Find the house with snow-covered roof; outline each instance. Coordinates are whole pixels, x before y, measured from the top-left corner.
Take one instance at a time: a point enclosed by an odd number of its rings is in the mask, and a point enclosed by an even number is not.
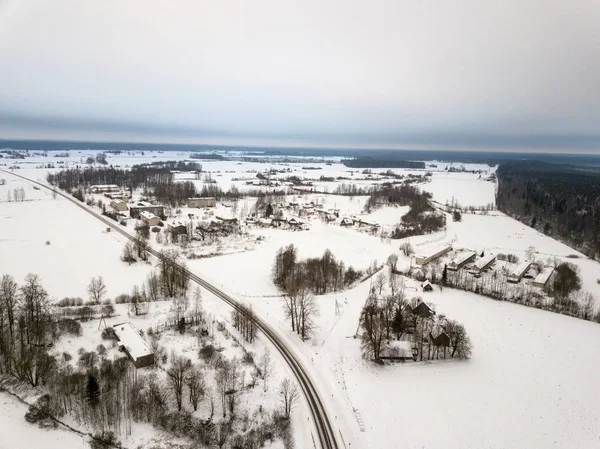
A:
[[[136,368],[140,368],[152,365],[155,363],[154,354],[137,329],[129,321],[112,326],[119,341],[119,349],[125,353],[133,363]]]
[[[532,263],[531,261],[525,261],[517,266],[507,277],[507,281],[513,283],[518,283],[529,269]]]
[[[149,226],[156,226],[161,222],[160,218],[151,212],[147,211],[141,211],[139,214],[139,218],[145,223]]]
[[[544,288],[548,282],[554,271],[554,267],[544,267],[538,274],[532,282],[532,285],[539,288]]]

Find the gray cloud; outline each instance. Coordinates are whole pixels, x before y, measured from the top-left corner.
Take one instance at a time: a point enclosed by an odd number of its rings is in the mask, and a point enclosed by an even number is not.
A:
[[[30,137],[108,139],[209,142],[317,144],[353,146],[421,146],[426,148],[600,150],[600,26],[600,4],[594,0],[578,0],[567,3],[527,0],[519,2],[458,0],[453,2],[381,0],[371,2],[270,0],[207,2],[186,1],[168,2],[133,0],[86,3],[75,1],[0,0],[0,137]]]

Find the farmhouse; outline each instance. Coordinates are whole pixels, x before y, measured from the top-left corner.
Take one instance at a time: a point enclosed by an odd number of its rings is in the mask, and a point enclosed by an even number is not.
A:
[[[544,267],[532,282],[532,285],[536,287],[543,288],[545,287],[548,282],[554,271],[554,267]]]
[[[476,253],[472,251],[464,251],[460,253],[447,265],[447,269],[452,271],[456,271],[475,259]]]
[[[140,368],[152,365],[154,364],[154,355],[150,348],[134,326],[129,322],[114,325],[113,328],[119,340],[119,349],[126,353],[136,368]]]
[[[489,253],[476,260],[476,262],[469,267],[469,273],[476,276],[480,276],[482,271],[489,267],[496,259],[496,255],[492,254],[493,253]]]
[[[186,234],[187,232],[187,228],[182,222],[178,220],[174,220],[174,221],[167,223],[168,230],[173,234],[175,235]]]
[[[90,188],[91,193],[100,193],[115,192],[119,192],[120,190],[119,186],[112,184],[109,184],[105,185],[92,185]]]
[[[149,212],[160,217],[164,217],[164,207],[159,205],[155,205],[145,202],[140,201],[135,203],[130,204],[130,216],[133,218],[138,218],[143,211]]]
[[[447,253],[452,249],[451,245],[445,245],[440,248],[434,249],[429,254],[421,255],[416,257],[416,265],[425,265]]]
[[[115,199],[110,202],[110,207],[114,209],[115,211],[119,212],[123,212],[128,210],[128,207],[126,202],[120,199]]]
[[[216,206],[216,198],[212,197],[200,197],[196,198],[188,198],[187,201],[187,206],[191,208],[217,207]]]
[[[525,261],[517,266],[513,271],[512,273],[507,276],[507,281],[513,283],[518,283],[529,269],[532,263],[531,261]]]
[[[160,222],[161,221],[159,217],[150,212],[146,211],[142,211],[139,215],[140,219],[145,223],[150,226],[157,226]]]

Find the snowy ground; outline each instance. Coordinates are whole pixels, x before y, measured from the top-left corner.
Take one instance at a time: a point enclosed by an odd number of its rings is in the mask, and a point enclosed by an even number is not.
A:
[[[382,263],[401,244],[312,219],[309,231],[292,232],[274,229],[253,229],[251,234],[265,238],[250,251],[187,262],[190,269],[226,291],[246,300],[294,347],[315,378],[334,422],[334,431],[341,433],[348,447],[381,448],[529,448],[568,447],[591,448],[600,446],[600,433],[596,422],[600,412],[600,391],[596,386],[600,371],[600,350],[591,343],[600,337],[600,328],[597,324],[448,289],[427,294],[426,300],[436,303],[437,311],[463,323],[475,345],[472,360],[465,362],[449,361],[377,367],[361,359],[359,340],[353,338],[369,287],[368,281],[349,291],[318,297],[321,311],[315,336],[309,342],[300,342],[283,319],[282,301],[269,276],[277,248],[292,243],[298,247],[300,258],[319,256],[328,247],[338,259],[359,269],[366,269],[375,259]],[[85,296],[85,287],[92,276],[103,275],[113,296],[142,281],[150,267],[139,264],[129,267],[118,262],[122,244],[114,234],[106,235],[96,220],[40,191],[29,190],[26,197],[35,201],[23,203],[0,203],[0,251],[11,255],[10,262],[0,257],[0,272],[13,273],[19,282],[27,272],[39,272],[47,288],[58,296]],[[409,239],[417,254],[444,243],[452,243],[454,247],[515,254],[523,260],[528,246],[535,246],[538,259],[557,257],[580,266],[584,289],[600,297],[600,265],[580,255],[578,259],[565,258],[578,252],[502,214],[485,215],[463,214],[462,222],[453,222],[449,215],[447,231]],[[483,206],[494,202],[494,183],[481,180],[477,174],[444,172],[445,164],[432,167],[432,181],[421,186],[442,204],[453,199],[463,206]],[[224,189],[229,188],[236,178],[257,179],[253,170],[264,171],[268,164],[200,161]],[[286,200],[316,201],[341,210],[341,214],[361,214],[366,198],[298,194]],[[294,175],[316,178],[323,176],[359,176],[335,162],[318,170],[302,170],[302,164],[287,164]],[[110,156],[109,161],[125,165],[158,159],[183,160],[188,156],[183,153]],[[312,448],[306,410],[301,408],[294,418],[297,430],[297,447]],[[405,212],[402,208],[385,207],[361,218],[391,226]],[[43,179],[45,171],[28,168],[21,174]],[[414,282],[406,281],[407,295],[422,295]],[[467,165],[465,169],[495,171],[484,165]],[[398,267],[407,267],[412,260],[401,256]],[[71,236],[76,236],[79,244],[68,246]],[[229,313],[215,304],[215,310],[225,316]],[[336,300],[342,313],[335,315]],[[393,170],[404,175],[411,171]],[[0,202],[6,193],[0,190]]]
[[[39,428],[38,426],[27,423],[23,417],[27,411],[28,407],[20,402],[15,398],[6,394],[0,392],[0,429],[2,429],[2,435],[0,439],[0,449],[19,449],[44,448],[52,448],[87,449],[90,447],[87,439],[79,435],[64,429],[49,430]]]

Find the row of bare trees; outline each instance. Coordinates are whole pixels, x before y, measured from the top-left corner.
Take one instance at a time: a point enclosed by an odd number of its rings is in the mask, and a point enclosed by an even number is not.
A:
[[[288,282],[291,277],[297,278],[302,278],[302,283],[312,292],[318,295],[341,290],[356,281],[362,274],[351,267],[346,268],[342,261],[337,261],[335,257],[329,249],[326,249],[321,257],[307,259],[302,261],[298,260],[297,249],[293,244],[286,247],[281,247],[276,254],[272,269],[272,280],[278,287],[285,289]]]
[[[252,343],[256,337],[257,333],[256,318],[253,308],[247,304],[243,304],[232,311],[232,319],[234,327],[242,334],[242,336],[247,342]]]

